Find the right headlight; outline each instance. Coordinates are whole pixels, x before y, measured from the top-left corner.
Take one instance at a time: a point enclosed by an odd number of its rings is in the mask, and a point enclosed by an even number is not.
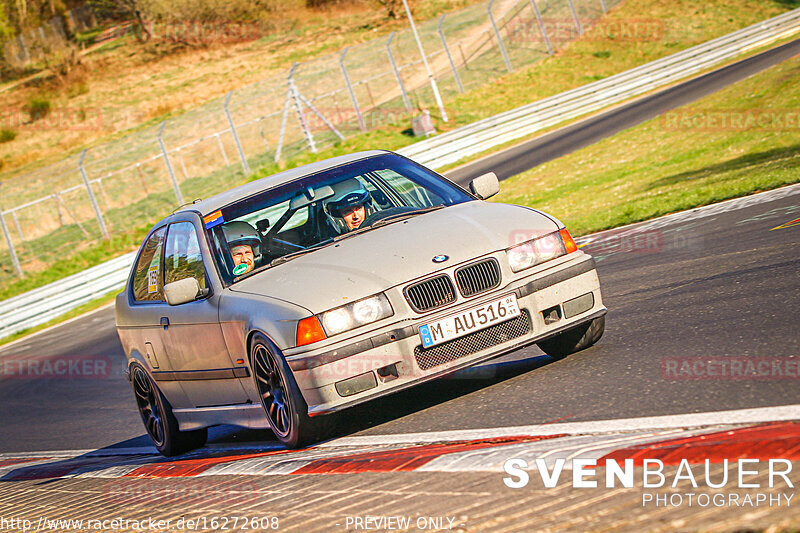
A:
[[[318,316],[327,336],[335,335],[382,319],[393,315],[393,310],[385,294],[381,293],[322,313]]]
[[[517,245],[506,250],[509,264],[513,272],[517,272],[578,250],[577,246],[569,233],[566,229],[563,229]]]

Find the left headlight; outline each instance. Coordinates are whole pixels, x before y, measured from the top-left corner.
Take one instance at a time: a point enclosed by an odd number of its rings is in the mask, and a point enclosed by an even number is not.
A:
[[[318,316],[327,336],[335,335],[388,317],[393,315],[393,309],[385,294],[381,293],[322,313]]]
[[[507,249],[508,262],[513,272],[517,272],[559,257],[577,250],[577,246],[569,233],[566,229],[557,231]]]

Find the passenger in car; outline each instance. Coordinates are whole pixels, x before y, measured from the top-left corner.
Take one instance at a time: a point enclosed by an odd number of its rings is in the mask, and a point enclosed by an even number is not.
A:
[[[240,244],[231,248],[231,253],[234,266],[234,273],[237,275],[245,274],[253,270],[255,263],[255,257],[251,246],[247,244]],[[240,265],[245,265],[247,268],[239,268]]]
[[[260,250],[261,240],[256,231],[249,223],[241,221],[235,221],[224,224],[223,231],[230,251],[233,264],[232,274],[236,276],[240,276],[249,272],[255,268],[256,259],[260,256]]]

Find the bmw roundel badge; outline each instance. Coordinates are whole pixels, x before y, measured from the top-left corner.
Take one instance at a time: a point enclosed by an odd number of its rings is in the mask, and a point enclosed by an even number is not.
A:
[[[434,257],[433,257],[432,261],[435,263],[442,263],[448,260],[450,256],[444,255],[438,255]]]

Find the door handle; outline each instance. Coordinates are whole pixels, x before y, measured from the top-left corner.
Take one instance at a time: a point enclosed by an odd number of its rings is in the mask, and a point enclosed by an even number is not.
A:
[[[170,325],[169,318],[167,317],[161,317],[160,320],[160,324],[165,330]]]

